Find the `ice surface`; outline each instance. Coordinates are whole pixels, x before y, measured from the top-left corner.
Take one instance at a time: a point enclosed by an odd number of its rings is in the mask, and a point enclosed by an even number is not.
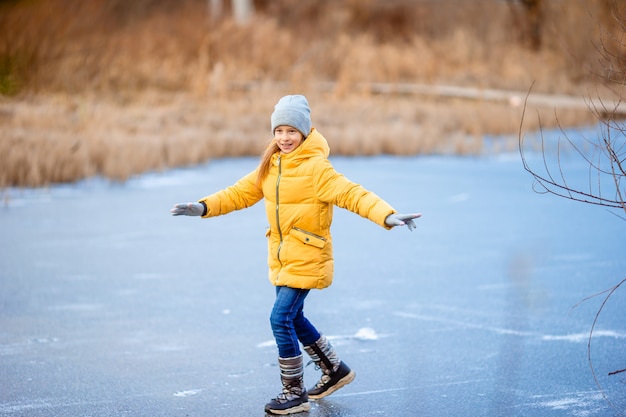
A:
[[[357,372],[355,381],[327,399],[315,402],[309,416],[613,416],[625,411],[624,374],[607,375],[625,367],[624,289],[615,292],[598,318],[592,343],[591,357],[598,383],[593,377],[587,357],[588,334],[605,294],[582,300],[612,287],[625,277],[624,222],[607,210],[532,192],[532,179],[523,169],[517,154],[472,158],[417,157],[331,158],[336,169],[385,198],[401,212],[423,212],[413,233],[401,227],[389,232],[345,210],[336,209],[333,230],[337,274],[331,288],[310,293],[304,312],[331,341],[343,359]],[[0,211],[0,301],[0,416],[263,416],[263,405],[280,391],[275,347],[268,323],[274,292],[266,277],[265,217],[262,205],[211,220],[170,216],[169,210],[174,203],[194,200],[230,184],[255,167],[256,158],[219,160],[194,168],[144,175],[121,185],[98,179],[40,190],[8,190],[7,203]],[[580,181],[588,179],[588,167],[572,158],[565,158],[563,167]],[[308,386],[320,377],[311,365],[304,372]]]

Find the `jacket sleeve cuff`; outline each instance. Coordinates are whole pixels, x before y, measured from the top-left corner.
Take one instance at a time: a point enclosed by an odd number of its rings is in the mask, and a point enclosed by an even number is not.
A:
[[[200,205],[201,203],[203,207],[203,210],[202,217],[206,217],[208,213],[208,208],[205,202],[203,201],[199,201]]]
[[[393,211],[388,212],[383,219],[382,225],[386,230],[390,230],[393,229],[393,226],[390,226],[386,224],[386,218],[393,214],[397,214],[397,211],[393,209],[391,210]]]

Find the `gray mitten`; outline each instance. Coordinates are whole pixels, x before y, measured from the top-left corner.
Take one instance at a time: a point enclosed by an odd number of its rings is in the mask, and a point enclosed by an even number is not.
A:
[[[421,217],[422,213],[410,214],[401,214],[397,213],[395,214],[391,214],[385,218],[385,225],[392,227],[398,226],[402,226],[406,225],[409,229],[411,231],[416,228],[416,223],[412,220]]]
[[[189,203],[183,203],[177,204],[170,210],[172,215],[176,216],[180,215],[193,216],[202,216],[206,207],[203,204],[195,202],[191,202]]]

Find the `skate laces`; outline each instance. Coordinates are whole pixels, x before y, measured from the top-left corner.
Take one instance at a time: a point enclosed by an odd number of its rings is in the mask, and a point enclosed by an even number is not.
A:
[[[321,366],[319,364],[319,360],[317,361],[313,360],[309,360],[305,366],[306,367],[307,367],[312,364],[314,364],[314,369],[316,370],[320,370],[321,368]]]
[[[302,388],[296,387],[288,386],[283,388],[282,392],[278,394],[274,400],[281,404],[297,399],[301,397],[303,392]]]
[[[322,375],[319,381],[316,383],[315,388],[320,388],[324,386],[329,382],[331,378],[330,376],[326,374],[322,374]]]

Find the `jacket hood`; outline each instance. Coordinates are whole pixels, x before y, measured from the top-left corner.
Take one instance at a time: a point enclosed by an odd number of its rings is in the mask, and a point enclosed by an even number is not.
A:
[[[330,148],[325,137],[314,128],[312,128],[311,131],[307,137],[298,148],[289,154],[283,155],[281,157],[283,161],[298,162],[303,159],[307,159],[312,157],[319,156],[327,158],[330,154]]]

